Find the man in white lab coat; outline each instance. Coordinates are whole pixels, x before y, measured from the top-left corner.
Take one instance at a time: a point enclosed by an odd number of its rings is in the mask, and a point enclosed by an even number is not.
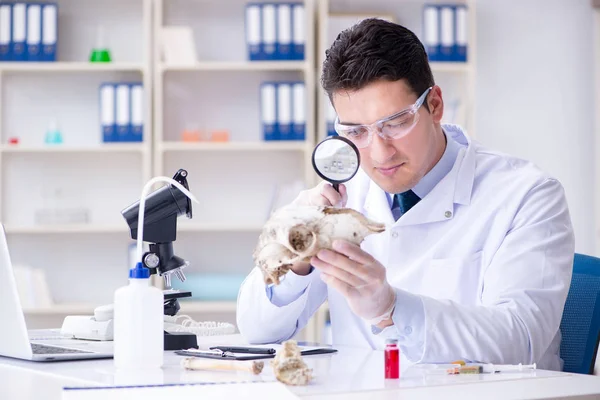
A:
[[[495,363],[538,363],[539,368],[561,370],[563,365],[559,355],[560,336],[559,327],[571,279],[575,240],[562,184],[530,163],[486,148],[471,140],[459,127],[441,124],[444,108],[441,88],[435,85],[424,48],[415,35],[404,27],[379,20],[366,20],[341,33],[326,54],[321,82],[337,112],[336,131],[354,142],[361,152],[361,171],[337,192],[327,183],[299,194],[295,204],[342,205],[359,211],[371,219],[387,224],[386,232],[367,237],[360,247],[343,241],[334,243],[334,251],[322,250],[309,263],[295,265],[279,286],[265,285],[260,270],[254,269],[241,287],[238,299],[237,323],[243,336],[252,343],[278,342],[293,337],[324,302],[328,300],[334,344],[382,349],[386,338],[395,337],[407,359],[417,362],[445,362],[458,359]]]

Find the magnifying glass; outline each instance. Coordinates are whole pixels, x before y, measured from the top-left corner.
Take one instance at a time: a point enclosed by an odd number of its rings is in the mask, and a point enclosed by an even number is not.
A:
[[[349,181],[358,171],[360,163],[360,158],[358,148],[349,140],[340,136],[330,136],[319,143],[315,148],[312,155],[312,161],[313,167],[317,174],[323,179],[331,183],[335,190],[339,192],[339,184]]]

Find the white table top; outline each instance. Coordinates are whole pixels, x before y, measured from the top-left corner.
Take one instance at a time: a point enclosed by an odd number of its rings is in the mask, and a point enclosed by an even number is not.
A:
[[[438,398],[446,400],[486,399],[569,398],[600,399],[600,377],[571,374],[540,370],[512,373],[469,375],[447,375],[444,368],[422,365],[411,365],[405,360],[401,360],[401,380],[385,380],[383,373],[383,352],[352,348],[338,348],[339,352],[331,355],[308,356],[303,358],[314,371],[315,379],[307,386],[289,388],[296,395],[313,399],[329,398],[350,399],[370,399],[375,395],[380,399],[429,399]],[[164,367],[152,374],[126,375],[115,370],[112,359],[40,363],[0,357],[0,399],[38,399],[57,400],[61,398],[63,386],[110,386],[169,383],[252,381],[273,381],[274,377],[267,359],[263,373],[257,376],[241,372],[186,371],[180,365],[182,357],[166,351]],[[203,339],[200,348],[218,344],[241,344],[239,336],[226,337],[214,337]]]

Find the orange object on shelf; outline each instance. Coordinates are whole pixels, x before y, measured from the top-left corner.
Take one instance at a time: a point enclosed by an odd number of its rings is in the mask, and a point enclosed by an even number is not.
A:
[[[228,142],[229,140],[229,131],[225,130],[216,130],[218,131],[213,131],[211,137],[211,141],[216,142]]]
[[[198,130],[187,130],[187,129],[183,131],[182,136],[182,141],[185,142],[198,142],[202,140],[202,136],[200,131]]]
[[[11,137],[8,139],[8,143],[11,144],[19,144],[19,138],[17,137]]]

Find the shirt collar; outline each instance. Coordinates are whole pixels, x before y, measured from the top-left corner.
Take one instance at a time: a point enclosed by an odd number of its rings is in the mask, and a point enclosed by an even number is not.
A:
[[[414,193],[422,199],[451,171],[456,161],[461,145],[457,142],[444,131],[444,134],[446,138],[446,147],[442,156],[436,164],[412,189]],[[387,195],[390,206],[391,207],[393,199],[393,195],[388,193]]]

